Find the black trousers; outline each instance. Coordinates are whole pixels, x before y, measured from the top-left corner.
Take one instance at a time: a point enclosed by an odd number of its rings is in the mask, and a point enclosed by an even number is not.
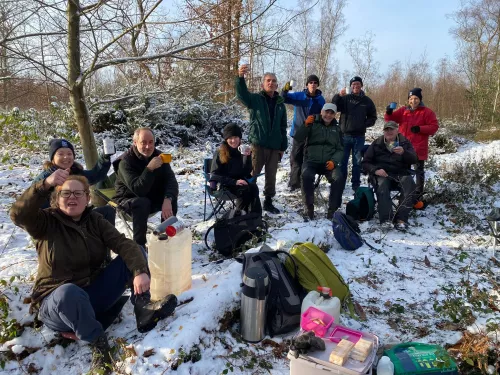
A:
[[[412,176],[406,176],[384,177],[376,176],[376,192],[380,224],[386,221],[401,220],[407,223],[409,214],[416,200],[416,186]],[[397,211],[393,214],[390,191],[400,190],[399,203]]]
[[[259,196],[259,188],[255,183],[251,183],[247,185],[229,186],[225,185],[225,188],[229,190],[233,194],[237,197],[237,201],[236,205],[239,210],[244,210],[248,213],[249,212],[254,212],[262,215],[262,209],[261,202]]]
[[[96,207],[95,206],[94,211],[99,213],[109,222],[114,226],[115,226],[115,224],[116,212],[114,208],[108,205],[104,206]]]
[[[159,201],[153,201],[147,197],[137,197],[124,200],[119,204],[125,209],[124,210],[132,216],[133,228],[133,238],[135,242],[141,246],[145,246],[146,242],[147,223],[149,215],[161,211],[163,200]],[[172,208],[174,216],[177,214],[178,206],[177,197],[172,200]],[[162,222],[164,219],[162,216]]]
[[[344,187],[344,182],[342,173],[339,167],[331,171],[326,170],[324,163],[313,163],[307,161],[303,163],[302,176],[302,192],[305,204],[309,206],[314,204],[314,180],[316,174],[321,174],[325,176],[330,184],[329,204],[328,211],[334,212],[341,206]]]
[[[417,164],[415,164],[416,178],[416,189],[417,199],[420,199],[422,194],[423,194],[424,190],[425,175],[424,166],[425,161],[423,160],[419,160]]]
[[[292,147],[290,153],[290,168],[291,166],[289,185],[290,188],[299,188],[301,185],[301,175],[302,169],[305,150],[305,141],[300,142],[294,139],[293,139],[292,143]]]

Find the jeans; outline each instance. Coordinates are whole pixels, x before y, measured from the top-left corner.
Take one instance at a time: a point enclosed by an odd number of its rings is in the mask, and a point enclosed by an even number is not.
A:
[[[401,220],[407,223],[408,221],[409,214],[415,202],[416,194],[416,186],[412,176],[404,176],[386,177],[376,176],[376,192],[380,224],[386,221],[394,221]],[[390,191],[399,190],[400,192],[398,208],[394,214],[392,210],[392,201]]]
[[[42,301],[38,315],[40,320],[48,327],[53,330],[63,332],[74,332],[79,339],[92,343],[104,333],[102,325],[96,318],[96,314],[106,313],[120,298],[126,289],[130,286],[132,275],[122,258],[118,256],[103,270],[92,283],[85,287],[80,287],[71,283],[64,284],[58,287]],[[131,303],[136,303],[132,287]],[[141,249],[145,257],[145,251]]]
[[[354,190],[360,186],[361,182],[360,180],[361,170],[362,152],[364,147],[365,141],[365,136],[357,136],[343,135],[344,154],[344,158],[341,165],[342,173],[345,179],[347,179],[348,172],[347,168],[349,159],[352,153],[352,172],[351,183]]]
[[[302,190],[304,199],[306,206],[314,205],[314,180],[316,174],[324,174],[330,184],[330,189],[328,211],[334,212],[341,206],[344,187],[343,183],[344,181],[341,170],[337,168],[331,171],[326,170],[324,163],[313,163],[305,161],[303,165],[302,174]]]

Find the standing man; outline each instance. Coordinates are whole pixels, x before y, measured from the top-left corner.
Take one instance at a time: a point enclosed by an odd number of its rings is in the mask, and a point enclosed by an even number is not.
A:
[[[286,110],[283,98],[277,93],[277,79],[275,73],[265,73],[263,78],[262,87],[262,91],[258,93],[249,93],[244,76],[248,71],[248,65],[241,65],[239,69],[239,75],[236,79],[236,93],[239,100],[249,109],[250,117],[250,125],[249,140],[252,145],[252,159],[253,175],[257,176],[265,165],[265,177],[264,194],[265,198],[263,206],[264,210],[274,214],[281,213],[273,204],[272,199],[276,193],[276,176],[278,165],[287,147],[286,125],[287,127]]]
[[[294,116],[290,132],[290,136],[293,138],[292,147],[290,154],[290,164],[291,170],[290,175],[289,188],[293,191],[301,187],[301,173],[304,156],[305,146],[305,141],[298,141],[295,137],[296,132],[299,127],[303,126],[304,122],[308,116],[313,115],[320,114],[322,106],[326,103],[322,93],[319,89],[319,78],[315,75],[310,75],[307,77],[306,88],[302,91],[289,93],[290,87],[290,82],[286,83],[281,94],[286,104],[292,104],[294,107]]]
[[[341,130],[343,134],[344,154],[344,158],[342,164],[342,172],[345,179],[347,179],[347,168],[350,155],[352,154],[352,175],[351,180],[352,188],[355,192],[360,185],[360,179],[362,152],[365,142],[365,137],[366,129],[374,125],[377,118],[376,108],[372,100],[362,91],[363,83],[361,77],[355,76],[350,81],[351,94],[346,94],[345,88],[341,89],[340,93],[335,95],[332,100],[332,103],[336,104],[338,111],[341,112],[340,121]]]
[[[150,214],[161,211],[162,221],[177,214],[177,202],[179,190],[175,175],[168,163],[163,163],[160,156],[161,152],[155,148],[155,138],[151,128],[143,127],[135,131],[133,137],[133,145],[120,159],[115,186],[116,194],[113,198],[120,206],[124,207],[127,212],[132,215],[133,227],[133,237],[137,244],[145,247],[146,241],[147,221]]]

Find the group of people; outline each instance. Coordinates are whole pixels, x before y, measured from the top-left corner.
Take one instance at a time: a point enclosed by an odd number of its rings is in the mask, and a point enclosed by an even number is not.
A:
[[[114,200],[133,217],[133,240],[127,238],[115,228],[115,210],[108,206],[93,208],[90,204],[90,186],[104,180],[111,166],[110,155],[102,155],[92,170],[86,170],[75,161],[74,145],[64,139],[53,139],[49,145],[49,160],[31,185],[13,204],[10,213],[13,222],[27,231],[34,238],[38,256],[38,271],[32,295],[32,309],[37,310],[39,319],[49,327],[57,331],[70,333],[78,339],[91,343],[94,349],[93,368],[105,373],[110,370],[111,354],[105,331],[109,315],[117,314],[116,307],[124,291],[129,287],[139,332],[148,332],[158,321],[172,314],[178,303],[173,294],[155,302],[150,301],[150,279],[147,261],[146,236],[148,215],[160,211],[162,221],[177,214],[179,187],[171,165],[163,161],[151,128],[139,128],[133,133],[133,145],[113,162],[116,173]],[[369,176],[376,187],[381,225],[406,229],[410,210],[423,192],[424,165],[428,152],[428,137],[438,130],[436,115],[422,103],[422,89],[416,88],[409,92],[408,105],[395,110],[389,105],[386,110],[384,133],[365,150],[365,129],[374,125],[377,117],[374,103],[364,92],[362,78],[355,76],[350,81],[350,94],[344,88],[327,104],[318,88],[320,83],[317,75],[309,75],[304,91],[291,92],[288,82],[279,95],[276,74],[264,73],[261,92],[250,93],[244,80],[249,67],[242,65],[236,78],[236,93],[242,104],[249,109],[249,148],[242,145],[242,129],[233,123],[223,129],[223,141],[213,157],[210,179],[212,187],[223,186],[235,195],[239,209],[260,214],[264,210],[277,215],[281,211],[272,203],[276,193],[276,176],[279,163],[288,147],[286,103],[294,105],[294,115],[290,135],[293,140],[290,155],[291,169],[289,186],[292,191],[301,187],[307,219],[314,218],[314,179],[316,174],[325,175],[330,185],[327,218],[340,208],[347,175],[348,160],[352,156],[352,187],[355,191],[360,185],[361,167]],[[390,189],[402,190],[400,208],[394,215],[390,198]],[[256,179],[265,167],[264,201],[261,205]],[[112,260],[108,258],[109,249],[118,255]],[[336,119],[337,112],[341,112],[339,125]],[[413,182],[412,173],[416,173],[417,183]]]
[[[242,104],[249,109],[249,140],[252,146],[252,174],[257,175],[265,166],[264,210],[274,213],[280,212],[271,202],[276,193],[275,185],[278,163],[287,147],[286,124],[286,103],[294,106],[294,113],[290,134],[292,141],[290,156],[290,177],[288,185],[291,191],[301,188],[304,204],[304,214],[307,219],[314,219],[314,179],[316,174],[324,175],[331,185],[326,218],[332,218],[334,212],[340,208],[348,174],[348,159],[352,158],[351,186],[354,192],[361,186],[361,169],[368,175],[375,188],[379,209],[379,219],[382,227],[404,230],[408,227],[408,215],[412,208],[421,209],[426,206],[421,200],[424,193],[424,164],[428,156],[428,139],[438,131],[438,123],[435,113],[423,104],[421,88],[411,89],[408,94],[408,104],[397,109],[390,105],[386,108],[384,133],[369,146],[365,145],[365,135],[368,128],[374,125],[377,119],[376,106],[363,90],[363,79],[357,75],[350,80],[348,91],[344,87],[327,104],[319,88],[320,82],[316,75],[308,75],[305,90],[291,92],[291,84],[287,81],[279,96],[277,80],[275,73],[264,73],[260,93],[249,93],[244,77],[249,66],[241,65],[236,80],[236,93]],[[396,212],[392,211],[390,190],[400,190],[400,205]],[[258,190],[252,188],[253,197],[258,196]],[[336,119],[336,112],[340,112],[340,125]],[[241,140],[241,129],[238,130],[238,145]],[[236,142],[231,149],[238,150]]]

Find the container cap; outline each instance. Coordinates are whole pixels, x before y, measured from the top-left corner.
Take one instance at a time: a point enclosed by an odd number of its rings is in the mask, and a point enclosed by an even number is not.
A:
[[[172,237],[176,235],[177,231],[175,227],[170,225],[166,229],[166,234],[170,237]]]
[[[317,289],[320,294],[325,298],[329,298],[332,297],[332,292],[330,288],[326,287],[318,286]]]

